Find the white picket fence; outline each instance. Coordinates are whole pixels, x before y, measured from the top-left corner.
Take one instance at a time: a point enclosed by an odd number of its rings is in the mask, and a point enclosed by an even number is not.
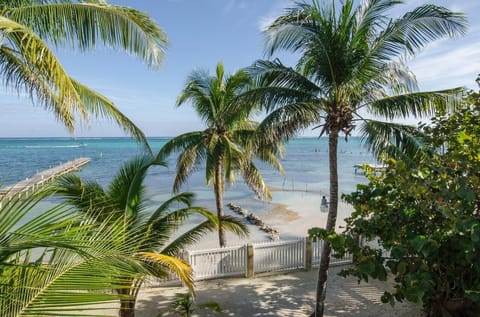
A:
[[[254,261],[253,262],[253,273],[265,273],[270,272],[291,271],[306,268],[306,238],[301,238],[295,240],[258,243],[253,244]]]
[[[194,273],[194,279],[198,280],[214,278],[245,275],[247,260],[246,254],[247,246],[242,246],[230,247],[207,250],[188,251],[188,261],[192,268]]]
[[[321,254],[323,247],[324,242],[323,240],[319,240],[315,242],[312,242],[312,267],[318,267],[320,266]],[[332,250],[331,253],[330,260],[330,264],[331,266],[348,264],[352,263],[352,256],[351,254],[347,254],[343,257],[339,258],[335,257],[335,251]]]
[[[252,277],[256,274],[305,270],[315,267],[319,267],[321,251],[323,246],[323,240],[312,242],[307,238],[302,237],[297,239],[247,244],[247,245],[206,250],[195,250],[187,251],[183,254],[183,258],[188,261],[193,270],[195,281],[227,277]],[[352,263],[352,258],[350,254],[341,259],[335,258],[332,253],[330,261],[330,265],[339,265]],[[147,284],[150,286],[161,284],[167,280],[159,281],[154,281],[150,280]],[[175,278],[173,276],[168,279],[171,283]]]

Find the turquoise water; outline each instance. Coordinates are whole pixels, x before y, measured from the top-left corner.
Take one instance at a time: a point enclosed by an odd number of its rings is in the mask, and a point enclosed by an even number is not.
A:
[[[79,157],[89,157],[93,160],[78,173],[82,178],[96,181],[103,185],[107,185],[113,177],[121,165],[130,158],[142,154],[142,147],[129,138],[81,138],[77,139],[67,138],[5,138],[0,140],[0,184],[4,186],[12,184],[29,177],[40,171]],[[328,193],[328,140],[324,138],[299,138],[289,141],[286,145],[285,157],[282,162],[286,172],[283,176],[276,171],[261,165],[261,171],[268,185],[279,189],[317,191]],[[359,138],[350,138],[347,143],[341,138],[338,148],[338,163],[340,191],[345,193],[353,191],[357,183],[366,182],[363,176],[354,174],[353,164],[375,161],[362,145]],[[169,162],[169,167],[156,167],[150,171],[149,176],[146,181],[148,193],[152,203],[163,200],[170,195],[175,172],[173,157]],[[202,170],[193,173],[183,188],[184,191],[192,191],[196,193],[198,201],[212,201],[213,195],[211,188],[206,186]],[[248,198],[253,195],[240,179],[234,186],[226,188],[225,199],[231,200]],[[158,151],[168,138],[150,138],[149,142],[154,152]]]
[[[85,180],[97,181],[103,186],[107,186],[123,163],[135,156],[143,153],[143,148],[129,138],[54,138],[0,139],[0,187],[11,185],[40,171],[79,157],[88,157],[92,160],[77,173]],[[328,140],[324,138],[299,138],[289,141],[286,145],[285,157],[282,161],[285,171],[284,175],[264,165],[260,165],[260,169],[268,185],[273,188],[283,190],[274,192],[273,203],[287,204],[298,195],[306,195],[297,208],[319,206],[321,195],[327,195],[329,188],[328,157]],[[339,192],[348,193],[355,189],[356,184],[366,182],[365,176],[355,175],[353,165],[365,162],[371,163],[375,161],[362,145],[359,138],[352,138],[347,141],[340,140],[338,150]],[[175,173],[175,158],[169,158],[168,167],[155,167],[149,170],[148,176],[145,180],[148,200],[145,204],[153,208],[170,197]],[[266,202],[259,201],[239,178],[236,184],[226,188],[224,201],[238,204],[262,217],[269,217],[268,211],[273,207]],[[182,191],[193,191],[196,195],[196,205],[215,210],[213,191],[205,182],[204,173],[201,168],[190,176]],[[45,210],[58,202],[58,198],[49,198],[38,205],[28,218],[34,216],[39,211]],[[158,151],[168,138],[150,138],[149,142],[154,152]],[[201,218],[194,216],[188,221],[192,225],[200,222]],[[318,202],[307,202],[311,196],[318,197]],[[288,230],[283,229],[282,233]]]

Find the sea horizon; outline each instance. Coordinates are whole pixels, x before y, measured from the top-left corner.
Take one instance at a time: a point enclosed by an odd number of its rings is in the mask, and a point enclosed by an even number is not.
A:
[[[280,237],[285,239],[285,234],[290,237],[306,234],[306,226],[311,226],[313,217],[317,226],[325,225],[323,219],[326,214],[319,214],[320,198],[325,194],[328,199],[329,185],[328,152],[328,138],[306,137],[298,137],[288,141],[285,146],[285,153],[282,163],[286,173],[282,175],[277,171],[263,164],[258,165],[267,185],[272,189],[272,201],[260,201],[239,178],[234,185],[225,187],[224,204],[232,203],[269,220],[271,226],[281,228]],[[0,187],[8,186],[33,175],[38,172],[80,157],[88,157],[92,160],[76,173],[84,180],[97,182],[106,188],[120,167],[131,158],[145,153],[140,144],[128,137],[93,137],[71,138],[57,137],[53,138],[39,137],[30,138],[0,138]],[[347,143],[344,139],[339,139],[338,152],[338,165],[340,194],[353,192],[357,184],[366,182],[366,177],[354,173],[354,164],[375,162],[371,154],[362,146],[359,137],[351,137]],[[175,159],[169,158],[167,167],[155,167],[150,170],[145,181],[147,199],[147,206],[153,207],[166,200],[172,195],[172,187],[175,174]],[[196,195],[195,204],[215,211],[215,202],[212,187],[206,185],[204,172],[201,168],[192,174],[181,190],[192,192]],[[170,138],[166,137],[147,137],[149,143],[155,153]],[[59,202],[58,198],[49,198],[37,208],[44,209]],[[256,241],[261,238],[255,227],[250,229]],[[189,224],[199,223],[200,218],[192,217]],[[348,216],[349,212],[344,210],[339,215]],[[226,208],[227,214],[234,214]],[[214,235],[210,240],[215,241]]]

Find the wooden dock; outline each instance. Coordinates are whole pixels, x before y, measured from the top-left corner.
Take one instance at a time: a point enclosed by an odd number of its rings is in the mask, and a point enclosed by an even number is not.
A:
[[[39,186],[48,182],[61,175],[77,170],[91,161],[91,159],[84,157],[85,158],[80,158],[61,164],[57,166],[37,173],[32,177],[21,181],[13,185],[0,189],[0,199],[3,198],[15,195],[19,193],[27,193],[32,190],[32,191]]]

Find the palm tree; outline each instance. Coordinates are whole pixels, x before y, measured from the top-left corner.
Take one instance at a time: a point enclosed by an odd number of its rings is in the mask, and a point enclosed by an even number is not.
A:
[[[143,263],[143,270],[153,277],[165,277],[172,271],[177,273],[185,284],[191,288],[193,284],[190,266],[181,259],[180,251],[186,246],[198,240],[204,233],[218,229],[220,219],[204,208],[192,206],[193,194],[186,192],[175,195],[150,212],[146,203],[143,181],[147,175],[148,169],[154,165],[163,165],[163,163],[154,161],[148,156],[136,158],[126,163],[119,171],[106,190],[97,182],[83,182],[78,175],[72,174],[60,178],[52,187],[55,194],[61,196],[67,204],[84,214],[91,216],[101,222],[111,219],[116,221],[120,219],[124,222],[123,229],[126,241],[135,241],[129,248],[128,253]],[[147,274],[140,272],[137,276],[124,276],[122,283],[123,287],[117,290],[122,299],[119,313],[121,317],[134,316],[135,301],[139,290]],[[207,220],[174,238],[175,233],[179,227],[193,212],[202,216]],[[225,228],[237,234],[244,234],[247,230],[244,224],[232,217],[225,217],[221,220]]]
[[[112,48],[123,50],[144,60],[149,66],[158,67],[163,57],[167,38],[163,32],[148,15],[132,8],[112,5],[103,0],[93,1],[82,1],[28,0],[24,1],[8,0],[0,3],[0,32],[2,36],[0,47],[0,72],[4,85],[20,93],[25,93],[49,111],[53,112],[59,121],[63,122],[68,129],[73,132],[77,115],[88,122],[89,114],[111,119],[127,132],[148,146],[143,133],[109,99],[83,85],[69,76],[47,43],[57,47],[69,46],[82,51],[93,49],[100,43]]]
[[[295,69],[285,66],[279,61],[257,61],[249,70],[260,87],[249,92],[252,100],[260,100],[269,113],[259,130],[264,130],[263,134],[274,138],[291,137],[301,129],[313,126],[321,129],[320,135],[328,134],[329,142],[330,200],[326,231],[334,231],[336,223],[338,200],[337,143],[342,133],[347,139],[355,128],[359,131],[370,150],[375,154],[385,153],[397,155],[403,151],[416,149],[415,128],[395,121],[410,116],[418,118],[452,106],[461,94],[461,89],[427,92],[417,92],[415,78],[403,62],[432,41],[440,38],[457,36],[465,32],[465,16],[434,5],[423,5],[396,19],[387,18],[386,12],[402,2],[395,0],[369,0],[359,3],[353,0],[345,0],[339,5],[334,1],[315,1],[298,3],[273,21],[266,29],[266,53],[271,56],[282,49],[299,54],[299,59]],[[328,243],[322,251],[318,280],[315,316],[323,316],[323,304],[331,250]],[[380,118],[385,118],[388,122],[383,122]]]
[[[137,241],[125,239],[123,228],[124,222],[119,220],[100,221],[93,219],[80,218],[75,211],[63,205],[55,206],[42,212],[38,207],[38,203],[50,193],[43,188],[25,198],[17,194],[0,197],[0,316],[58,315],[67,316],[78,316],[78,310],[94,311],[100,309],[97,304],[103,304],[102,310],[119,301],[119,294],[105,292],[110,289],[119,290],[124,276],[132,278],[147,273],[136,259],[127,252]],[[30,217],[34,211],[38,216]]]
[[[262,143],[256,132],[257,123],[249,119],[255,109],[256,103],[244,103],[239,96],[250,88],[251,79],[246,72],[241,70],[231,75],[225,75],[223,64],[217,63],[216,76],[211,76],[205,71],[194,71],[189,77],[185,87],[177,100],[177,107],[190,100],[197,113],[204,121],[207,129],[182,134],[168,141],[160,150],[157,156],[160,160],[175,152],[180,152],[177,161],[177,171],[173,186],[174,192],[178,192],[181,186],[187,179],[191,172],[198,168],[201,163],[205,161],[205,177],[207,184],[213,183],[217,214],[221,220],[224,216],[224,206],[223,197],[226,180],[231,184],[235,181],[236,172],[240,174],[245,182],[259,198],[270,198],[270,193],[253,159],[259,159],[282,171],[278,156],[284,151],[279,143]],[[219,228],[219,243],[221,247],[226,246],[226,238],[222,223]]]

